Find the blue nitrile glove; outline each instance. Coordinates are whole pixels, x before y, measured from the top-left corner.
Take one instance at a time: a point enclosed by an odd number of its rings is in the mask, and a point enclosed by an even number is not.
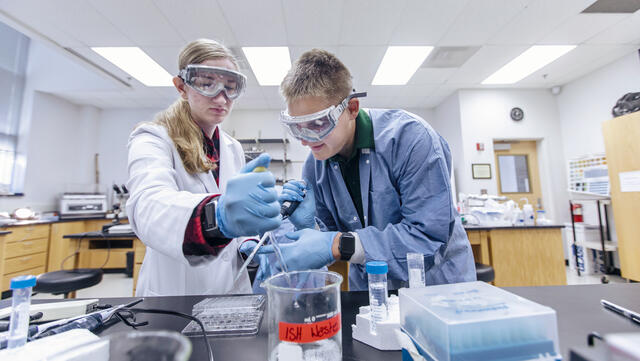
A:
[[[306,228],[315,228],[315,198],[313,190],[311,186],[307,185],[304,181],[293,180],[286,183],[283,187],[282,193],[278,196],[278,202],[281,204],[286,201],[297,201],[301,202],[295,210],[289,217],[290,222],[299,230]],[[306,196],[304,192],[306,188]]]
[[[337,232],[323,232],[308,228],[299,231],[287,233],[286,237],[296,241],[291,243],[279,243],[282,254],[283,260],[289,271],[295,271],[313,269],[318,269],[331,263],[335,260],[332,253],[332,245]],[[258,251],[258,254],[267,254],[275,252],[273,245],[262,246]]]
[[[241,169],[240,173],[228,180],[225,193],[219,197],[216,212],[216,218],[219,229],[227,238],[234,238],[240,236],[249,236],[263,233],[276,228],[281,224],[280,206],[277,200],[277,193],[274,187],[275,179],[272,173],[268,171],[262,172],[252,172],[257,166],[268,167],[271,158],[268,154],[264,153],[247,164]]]

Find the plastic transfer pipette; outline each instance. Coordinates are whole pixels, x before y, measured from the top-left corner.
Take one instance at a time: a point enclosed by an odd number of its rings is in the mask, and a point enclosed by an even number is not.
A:
[[[263,245],[268,238],[271,232],[265,232],[265,233],[255,247],[243,264],[237,274],[234,280],[233,284],[235,284],[241,276],[255,256],[260,247]],[[286,201],[282,204],[280,212],[283,218],[283,220],[293,213],[300,203],[299,201]],[[283,269],[287,266],[283,264]],[[280,261],[284,262],[284,260]]]

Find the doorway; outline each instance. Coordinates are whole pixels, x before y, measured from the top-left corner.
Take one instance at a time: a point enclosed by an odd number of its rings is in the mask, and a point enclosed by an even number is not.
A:
[[[527,141],[517,140],[505,140],[501,141],[494,141],[494,149],[498,190],[498,195],[505,196],[514,201],[522,206],[525,202],[522,198],[526,198],[535,210],[543,209],[541,185],[540,181],[538,165],[537,144],[535,140]]]

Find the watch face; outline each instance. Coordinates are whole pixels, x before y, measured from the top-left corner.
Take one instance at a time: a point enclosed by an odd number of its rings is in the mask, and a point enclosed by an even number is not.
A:
[[[524,115],[524,113],[522,109],[517,107],[515,107],[511,109],[511,114],[510,112],[511,119],[515,121],[519,121],[523,119]]]

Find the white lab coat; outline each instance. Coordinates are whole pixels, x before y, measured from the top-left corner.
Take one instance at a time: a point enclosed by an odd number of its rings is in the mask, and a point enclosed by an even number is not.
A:
[[[134,231],[147,248],[143,263],[139,273],[135,296],[157,296],[203,294],[252,293],[247,272],[233,288],[233,280],[242,263],[237,248],[242,240],[235,238],[217,256],[184,256],[182,249],[185,231],[194,209],[201,201],[212,193],[223,193],[229,178],[236,174],[245,163],[242,147],[237,141],[220,129],[220,157],[219,188],[210,172],[191,175],[185,169],[176,147],[163,126],[151,123],[146,123],[137,127],[130,135],[128,146],[128,162],[129,178],[127,186],[131,194],[126,206],[130,223]]]

